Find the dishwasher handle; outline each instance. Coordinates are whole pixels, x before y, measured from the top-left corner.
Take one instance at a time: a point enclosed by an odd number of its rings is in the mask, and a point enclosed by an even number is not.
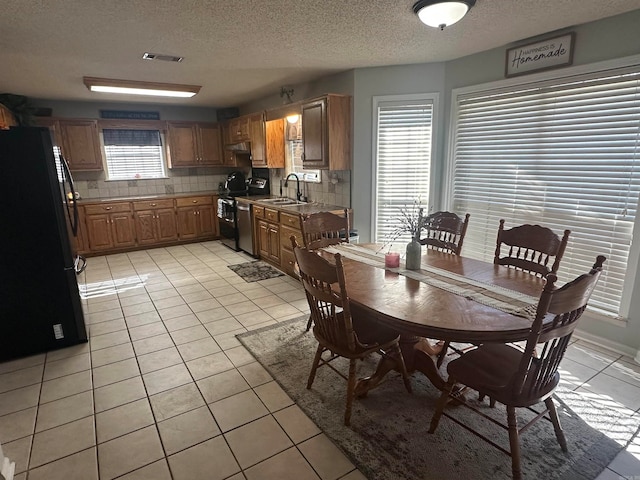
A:
[[[245,211],[249,211],[250,209],[250,205],[248,204],[237,203],[237,210]]]

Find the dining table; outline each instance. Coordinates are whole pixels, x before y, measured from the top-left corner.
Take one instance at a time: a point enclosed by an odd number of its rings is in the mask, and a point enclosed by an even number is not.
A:
[[[423,249],[420,270],[406,270],[402,262],[398,268],[386,268],[380,244],[344,244],[324,248],[319,254],[326,258],[334,257],[337,252],[341,255],[352,314],[367,318],[399,332],[401,352],[408,372],[422,372],[436,388],[443,389],[445,381],[437,365],[437,358],[443,347],[442,341],[475,344],[494,342],[506,343],[526,340],[533,321],[538,298],[544,285],[544,279],[517,269],[430,249]],[[379,384],[390,371],[398,367],[394,359],[383,356],[374,374],[369,377],[358,380],[355,395],[362,396]]]

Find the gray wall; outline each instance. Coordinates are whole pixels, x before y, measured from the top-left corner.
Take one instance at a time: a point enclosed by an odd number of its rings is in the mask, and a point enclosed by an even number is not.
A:
[[[159,112],[161,120],[174,120],[179,121],[183,120],[209,122],[216,122],[216,108],[209,108],[163,105],[158,105],[146,103],[122,103],[100,102],[80,102],[40,99],[30,99],[35,106],[52,108],[52,115],[56,117],[79,118],[100,118],[100,110],[115,110],[134,111]]]
[[[381,95],[411,94],[418,93],[440,93],[440,110],[435,114],[441,118],[444,105],[442,100],[445,83],[445,63],[411,65],[359,69],[355,70],[355,85],[353,103],[353,143],[352,202],[354,225],[358,230],[361,242],[371,241],[371,223],[373,203],[372,176],[372,168],[374,160],[372,143],[373,139],[373,97]],[[442,129],[436,132],[434,158],[441,158],[442,150]]]
[[[329,93],[349,95],[354,95],[354,70],[349,70],[324,77],[311,82],[299,84],[291,85],[294,90],[292,101],[296,102]],[[240,107],[241,114],[247,114],[263,110],[273,109],[283,105],[285,100],[284,98],[280,97],[280,85],[274,89],[274,94],[270,96],[245,104]]]

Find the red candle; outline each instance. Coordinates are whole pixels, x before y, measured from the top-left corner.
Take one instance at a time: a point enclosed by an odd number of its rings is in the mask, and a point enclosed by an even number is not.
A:
[[[400,254],[395,252],[392,252],[385,254],[385,267],[388,268],[398,268],[400,264]]]

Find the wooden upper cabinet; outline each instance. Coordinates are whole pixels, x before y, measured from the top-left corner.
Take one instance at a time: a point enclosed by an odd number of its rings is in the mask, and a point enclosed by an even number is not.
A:
[[[244,116],[232,119],[227,122],[225,132],[226,134],[224,140],[226,144],[233,144],[248,141],[250,140],[250,128],[251,116]]]
[[[212,166],[219,166],[223,164],[223,159],[221,150],[220,131],[220,126],[214,123],[210,124],[189,122],[168,122],[169,145],[170,151],[170,168],[183,167]]]
[[[194,166],[197,162],[197,153],[196,155],[197,143],[195,125],[190,122],[169,122],[168,127],[170,158],[170,168],[181,167],[189,167]]]
[[[54,129],[55,140],[61,149],[62,153],[69,165],[70,170],[75,171],[99,171],[103,169],[102,156],[96,120],[75,120],[59,119]]]
[[[200,150],[201,165],[206,166],[219,166],[223,164],[221,140],[221,129],[219,124],[216,123],[212,124],[198,124],[197,126],[199,151]]]
[[[351,100],[349,96],[333,95],[328,95],[302,103],[302,110],[303,165],[307,168],[314,169],[347,170],[351,169]]]
[[[284,120],[280,119],[265,122],[263,114],[256,114],[251,117],[251,127],[250,134],[251,148],[251,162],[253,167],[272,168],[283,168],[285,161]]]

